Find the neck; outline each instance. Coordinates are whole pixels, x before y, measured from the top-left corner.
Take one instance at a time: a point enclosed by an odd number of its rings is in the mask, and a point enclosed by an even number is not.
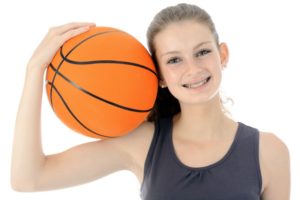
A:
[[[222,130],[226,130],[230,122],[233,122],[223,113],[220,101],[220,97],[217,95],[215,98],[204,104],[197,105],[187,104],[181,104],[181,113],[174,117],[174,129],[179,130],[175,132],[177,132],[177,136],[186,138],[195,139],[211,139],[216,137],[220,137],[222,134]]]

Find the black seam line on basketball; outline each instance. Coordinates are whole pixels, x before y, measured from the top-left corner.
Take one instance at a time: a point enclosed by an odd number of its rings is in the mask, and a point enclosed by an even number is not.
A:
[[[62,52],[60,50],[62,58],[67,62],[73,64],[81,65],[84,64],[88,65],[93,64],[120,64],[133,66],[142,68],[143,69],[147,70],[154,74],[157,78],[157,76],[156,72],[151,69],[147,67],[136,63],[123,61],[113,60],[102,60],[86,61],[77,61],[71,60],[65,57],[64,56]]]
[[[78,89],[86,94],[106,103],[120,108],[126,110],[136,112],[148,112],[152,110],[152,108],[143,110],[139,109],[132,108],[123,106],[119,104],[109,101],[100,97],[96,95],[91,93],[80,86],[74,82],[72,81],[64,75],[57,71],[58,72],[55,72],[65,80]],[[54,72],[56,70],[51,63],[50,66]]]
[[[50,81],[46,81],[48,85],[49,84],[52,88],[53,87],[56,92],[63,103],[67,109],[68,111],[77,122],[84,128],[92,133],[97,135],[100,136],[110,138],[115,138],[112,136],[108,136],[100,134],[92,130],[82,123],[76,116],[72,111],[60,93],[57,89]]]
[[[80,45],[91,38],[95,37],[95,36],[104,34],[114,32],[118,32],[114,30],[109,30],[111,31],[108,31],[97,33],[88,37],[81,41],[76,45],[67,53],[65,58],[62,58],[61,62],[60,62],[58,67],[57,68],[57,72],[58,72],[60,68],[62,65],[62,64],[69,55]],[[51,106],[53,106],[52,101],[52,86],[50,89],[50,100]],[[56,76],[57,73],[56,72],[53,76],[52,83],[54,84]],[[63,45],[61,48],[60,46],[60,51],[62,51],[62,50]]]

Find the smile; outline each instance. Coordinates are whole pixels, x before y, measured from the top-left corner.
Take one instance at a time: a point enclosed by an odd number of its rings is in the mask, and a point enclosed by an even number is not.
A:
[[[183,84],[182,86],[186,88],[196,88],[201,86],[207,83],[211,78],[211,76],[210,76],[205,79],[198,82],[187,84]]]

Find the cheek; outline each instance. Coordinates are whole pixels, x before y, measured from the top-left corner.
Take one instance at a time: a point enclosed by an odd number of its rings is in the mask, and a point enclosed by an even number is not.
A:
[[[167,83],[170,82],[176,78],[176,74],[175,71],[164,66],[163,65],[160,69],[161,75],[163,80],[167,82]]]
[[[213,76],[214,74],[214,81],[216,85],[216,87],[220,87],[220,86],[222,82],[222,74],[223,76],[222,70],[222,66],[221,68],[218,64],[214,69]]]
[[[163,80],[169,85],[173,83],[175,79],[175,78],[174,74],[170,73],[167,71],[165,71],[163,77],[164,79]]]
[[[208,60],[209,63],[207,63],[208,65],[206,66],[211,66],[211,71],[213,71],[213,73],[217,73],[218,74],[222,73],[223,68],[221,62],[220,57],[216,56],[214,56],[213,59]]]
[[[172,87],[172,85],[176,85],[180,82],[183,72],[180,71],[180,69],[175,69],[177,70],[166,70],[165,73],[164,78],[166,79],[164,79],[168,85],[168,86]]]
[[[216,58],[208,60],[207,61],[206,66],[210,67],[209,68],[208,70],[211,72],[215,80],[215,81],[219,82],[216,84],[220,84],[222,77],[222,72],[223,68],[219,59],[216,56]]]
[[[214,65],[216,66],[211,70],[214,72],[212,72],[215,78],[217,78],[220,82],[222,78],[222,66],[218,65]]]

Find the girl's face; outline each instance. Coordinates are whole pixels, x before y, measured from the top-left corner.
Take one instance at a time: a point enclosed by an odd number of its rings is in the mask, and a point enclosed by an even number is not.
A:
[[[162,77],[161,83],[166,85],[172,94],[182,103],[204,103],[215,97],[218,92],[220,86],[222,75],[222,70],[226,64],[228,55],[226,44],[217,45],[211,32],[207,26],[192,20],[188,20],[169,24],[166,28],[156,35],[154,39],[154,44],[156,48],[156,55]]]

